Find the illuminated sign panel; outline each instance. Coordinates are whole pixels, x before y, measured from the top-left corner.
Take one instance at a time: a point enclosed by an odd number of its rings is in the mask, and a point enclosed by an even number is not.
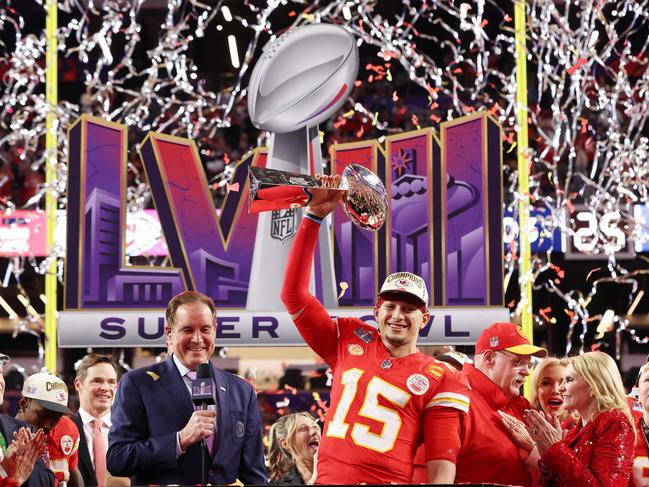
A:
[[[59,345],[64,346],[163,346],[164,309],[171,296],[186,288],[210,294],[219,307],[217,337],[220,345],[299,345],[304,344],[284,309],[245,309],[247,292],[255,287],[251,274],[258,215],[247,213],[247,168],[251,165],[265,166],[266,151],[258,148],[236,165],[232,182],[242,190],[229,192],[220,209],[215,209],[195,143],[186,139],[151,132],[141,145],[141,155],[174,267],[134,267],[126,264],[125,200],[126,178],[126,127],[84,115],[71,129],[67,232],[65,307],[59,318]],[[420,273],[431,289],[431,320],[420,334],[420,344],[448,343],[473,344],[484,327],[510,317],[504,305],[502,269],[502,203],[501,134],[499,125],[484,112],[442,124],[440,139],[429,129],[389,137],[384,148],[376,140],[331,148],[332,170],[338,172],[351,161],[373,169],[387,184],[390,206],[389,222],[379,233],[364,232],[333,214],[334,265],[337,283],[347,279],[349,290],[341,296],[338,307],[329,309],[330,315],[357,316],[370,322],[376,290],[389,271],[410,270]],[[278,293],[283,275],[261,276],[276,282]]]
[[[621,217],[619,210],[596,213],[590,208],[584,205],[575,205],[573,212],[567,212],[566,216],[570,223],[571,232],[567,236],[566,259],[583,259],[606,258],[614,253],[616,259],[633,258],[635,254],[633,240],[628,228],[628,223]]]

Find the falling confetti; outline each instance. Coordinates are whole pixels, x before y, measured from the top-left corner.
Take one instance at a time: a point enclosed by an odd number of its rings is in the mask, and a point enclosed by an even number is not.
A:
[[[588,274],[586,278],[586,281],[589,281],[592,274],[602,269],[599,267],[592,269]]]
[[[340,300],[344,295],[348,288],[349,287],[347,282],[343,281],[339,283],[340,290],[341,290],[338,296],[338,300]]]
[[[575,65],[574,65],[567,70],[568,74],[572,75],[582,66],[586,64],[587,64],[587,60],[583,58],[580,58]]]

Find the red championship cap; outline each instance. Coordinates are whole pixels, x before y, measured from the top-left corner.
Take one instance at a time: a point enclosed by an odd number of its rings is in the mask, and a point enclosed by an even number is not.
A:
[[[475,347],[475,354],[481,354],[488,350],[498,351],[499,350],[506,350],[513,353],[521,355],[531,355],[542,358],[547,356],[547,350],[543,348],[532,345],[529,340],[525,335],[522,327],[513,323],[499,322],[491,325],[482,332],[477,341]]]

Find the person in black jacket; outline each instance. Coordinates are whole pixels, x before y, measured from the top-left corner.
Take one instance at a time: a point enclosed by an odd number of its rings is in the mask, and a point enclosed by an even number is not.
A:
[[[320,427],[312,416],[305,412],[284,415],[271,428],[269,434],[269,456],[270,484],[279,485],[301,485],[310,484],[315,481],[315,458],[320,441],[321,433]]]
[[[114,399],[117,385],[118,373],[117,365],[111,355],[105,355],[92,353],[83,357],[76,369],[76,374],[74,385],[78,395],[80,404],[79,411],[72,418],[80,432],[79,459],[79,468],[86,487],[94,487],[98,485],[109,485],[117,486],[130,485],[130,479],[121,477],[111,477],[106,470],[106,453],[108,442],[108,434],[111,424],[111,409]],[[102,451],[102,446],[104,453],[101,458],[97,458],[96,450]],[[100,420],[102,424],[95,424]]]

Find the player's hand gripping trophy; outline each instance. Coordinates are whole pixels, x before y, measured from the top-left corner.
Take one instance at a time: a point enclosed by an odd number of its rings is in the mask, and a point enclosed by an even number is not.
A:
[[[315,216],[323,217],[330,213],[342,200],[344,211],[353,222],[362,228],[376,231],[381,228],[387,216],[388,206],[387,194],[384,185],[376,175],[368,169],[359,165],[351,164],[344,169],[342,175],[328,176],[313,176],[251,166],[249,170],[250,187],[249,202],[249,213],[309,206],[311,213],[323,212]],[[341,193],[337,198],[333,198],[332,192]]]

